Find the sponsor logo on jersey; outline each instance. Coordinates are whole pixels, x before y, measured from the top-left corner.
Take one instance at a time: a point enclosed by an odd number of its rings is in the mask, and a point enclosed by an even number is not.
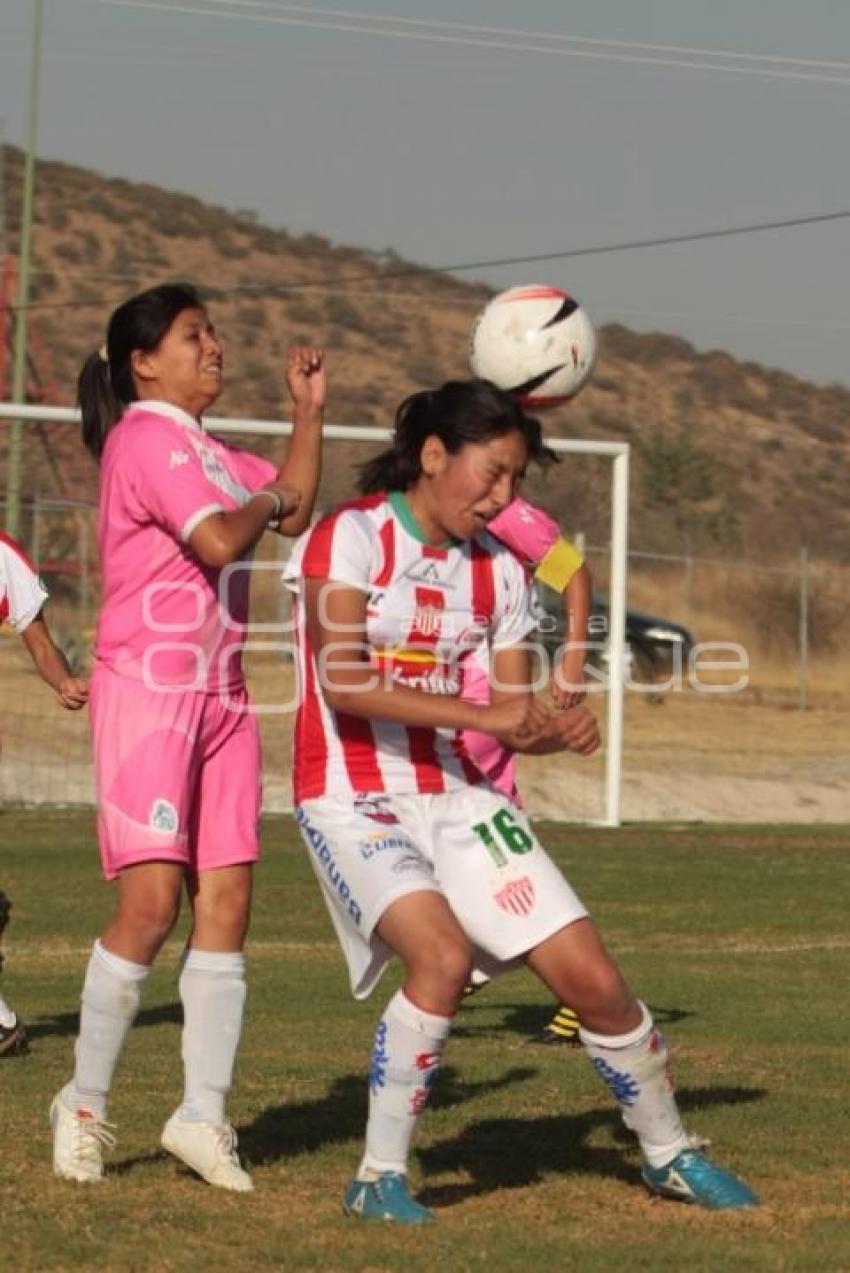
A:
[[[493,895],[497,905],[507,913],[518,916],[529,915],[534,908],[536,900],[535,888],[532,880],[527,875],[507,882],[499,891]]]
[[[178,830],[179,822],[177,811],[174,805],[166,799],[158,798],[153,802],[149,815],[148,824],[151,829],[164,834],[173,834]]]
[[[312,850],[330,884],[347,910],[348,915],[359,928],[362,922],[362,911],[352,894],[350,887],[344,878],[329,845],[320,831],[312,825],[302,807],[298,806],[295,811],[296,819],[302,828]]]
[[[189,457],[188,453],[182,450],[173,450],[170,455],[169,469],[174,469],[189,462]]]
[[[404,571],[401,578],[416,583],[420,583],[432,587],[436,586],[447,591],[454,591],[456,585],[441,578],[438,563],[430,559],[424,563],[417,562]]]
[[[418,674],[411,673],[405,667],[394,667],[392,673],[392,679],[401,683],[410,688],[414,688],[430,693],[450,695],[457,695],[460,689],[458,675],[448,675],[439,670]]]

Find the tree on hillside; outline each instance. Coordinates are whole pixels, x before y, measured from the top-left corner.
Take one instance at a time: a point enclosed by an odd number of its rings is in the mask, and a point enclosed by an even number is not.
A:
[[[669,436],[658,427],[637,444],[640,467],[640,487],[653,538],[669,547],[672,534],[678,547],[731,546],[737,543],[739,531],[739,513],[736,507],[736,486],[732,475],[706,450],[698,445],[682,423],[675,434]]]

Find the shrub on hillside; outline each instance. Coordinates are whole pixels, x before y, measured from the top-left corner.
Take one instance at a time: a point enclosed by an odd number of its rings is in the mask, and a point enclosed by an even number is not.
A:
[[[226,234],[217,236],[215,247],[218,253],[222,256],[229,259],[242,259],[250,254],[251,249],[247,242],[241,239]]]
[[[343,295],[331,294],[324,300],[324,313],[326,321],[340,327],[358,331],[362,331],[364,325],[359,308]]]
[[[60,260],[73,264],[79,264],[83,261],[81,246],[77,239],[71,239],[69,240],[62,240],[57,243],[54,248],[54,253]]]
[[[308,297],[295,294],[286,298],[286,316],[287,324],[299,324],[307,330],[311,330],[315,333],[325,324],[325,312],[322,306],[314,300]]]

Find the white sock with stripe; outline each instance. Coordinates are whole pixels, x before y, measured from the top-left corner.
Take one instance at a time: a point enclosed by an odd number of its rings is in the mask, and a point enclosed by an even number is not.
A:
[[[212,952],[190,949],[184,957],[179,987],[184,1013],[184,1027],[182,1041],[185,1089],[179,1117],[191,1121],[203,1121],[218,1125],[225,1121],[225,1099],[231,1088],[246,996],[245,961],[242,952]]]
[[[636,1029],[622,1036],[602,1036],[581,1028],[579,1034],[594,1067],[620,1106],[624,1122],[638,1137],[644,1157],[652,1167],[663,1167],[688,1146],[688,1139],[681,1122],[667,1065],[668,1053],[664,1037],[655,1029],[651,1015],[644,1004],[640,1004],[644,1018]]]
[[[426,1012],[418,1008],[399,990],[390,1001],[377,1028],[369,1071],[370,1098],[365,1152],[356,1178],[372,1181],[385,1171],[406,1172],[410,1143],[417,1118],[424,1107],[438,1072],[443,1045],[451,1029],[451,1019]]]
[[[128,1032],[138,1011],[142,984],[150,972],[150,966],[135,963],[108,951],[98,939],[93,947],[82,990],[79,1034],[75,1047],[76,1063],[74,1077],[62,1093],[64,1101],[74,1109],[86,1109],[102,1120],[105,1116],[107,1099],[115,1069]]]

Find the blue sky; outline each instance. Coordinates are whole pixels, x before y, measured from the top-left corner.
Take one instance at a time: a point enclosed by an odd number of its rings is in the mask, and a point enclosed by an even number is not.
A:
[[[440,265],[570,250],[609,243],[850,209],[850,5],[841,0],[588,0],[385,0],[289,5],[282,0],[47,0],[39,136],[41,155],[189,192],[227,207],[255,209],[265,222],[369,248],[390,247],[418,262]],[[850,384],[846,288],[850,219],[710,242],[473,271],[495,287],[542,280],[565,286],[581,299],[595,319],[683,334],[700,348],[720,348],[812,379]],[[24,138],[31,0],[4,0],[0,9],[0,114],[7,139],[20,144]]]

